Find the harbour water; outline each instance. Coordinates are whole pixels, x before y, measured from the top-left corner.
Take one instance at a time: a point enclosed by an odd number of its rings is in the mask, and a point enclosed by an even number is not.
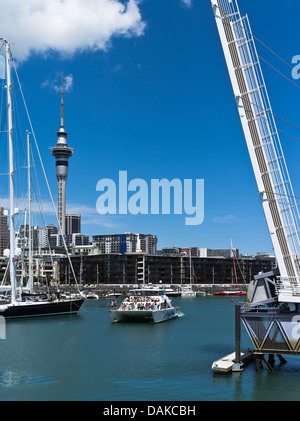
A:
[[[280,366],[276,360],[275,373],[269,373],[266,368],[261,372],[256,372],[253,364],[246,367],[243,372],[226,375],[214,374],[211,368],[212,362],[234,351],[234,324],[235,306],[242,298],[219,297],[173,298],[174,304],[179,305],[185,316],[160,324],[111,324],[107,308],[107,300],[103,299],[86,301],[78,315],[7,321],[6,339],[0,340],[0,401],[183,401],[268,401],[299,400],[300,357],[286,357],[287,364]],[[250,341],[242,326],[242,348],[252,347]]]

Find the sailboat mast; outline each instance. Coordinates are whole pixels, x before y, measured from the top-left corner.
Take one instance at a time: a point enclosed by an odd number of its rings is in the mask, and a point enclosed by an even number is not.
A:
[[[29,205],[28,203],[29,225],[29,234],[28,238],[29,244],[28,243],[29,248],[29,252],[28,256],[29,260],[29,274],[28,285],[31,293],[32,291],[33,293],[33,273],[32,246],[32,234],[31,213],[31,178],[30,171],[31,167],[30,156],[30,135],[28,131],[27,132],[27,162],[28,184],[28,199]]]
[[[236,283],[237,289],[238,287],[238,283],[237,276],[236,267],[235,263],[234,252],[232,244],[232,241],[230,240],[231,245],[231,249],[233,261],[233,264],[235,276]]]
[[[13,128],[12,123],[12,111],[11,88],[11,71],[10,66],[11,56],[9,44],[5,39],[6,55],[6,70],[7,92],[7,105],[8,127],[8,135],[9,157],[9,183],[10,205],[10,269],[11,291],[11,301],[14,302],[16,301],[16,277],[15,254],[15,239],[14,216],[15,211],[14,202],[14,174],[13,151],[13,145],[12,132]]]
[[[190,284],[192,284],[192,272],[191,257],[191,247],[189,250],[189,261],[190,269],[189,267],[190,271]]]

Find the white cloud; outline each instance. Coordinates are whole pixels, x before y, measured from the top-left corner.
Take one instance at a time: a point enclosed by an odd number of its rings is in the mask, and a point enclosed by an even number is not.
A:
[[[77,203],[67,203],[67,213],[81,213],[81,225],[87,225],[100,226],[108,228],[114,228],[119,226],[117,222],[120,218],[120,216],[114,215],[106,215],[104,216],[99,214],[96,209],[96,206],[90,206],[85,204]]]
[[[117,217],[114,215],[109,217],[105,217],[98,214],[99,215],[91,218],[83,218],[81,222],[82,225],[91,225],[94,227],[99,226],[107,228],[117,228],[120,224],[116,223]]]
[[[191,7],[192,5],[192,0],[181,0],[183,4],[184,4],[188,7]]]
[[[67,75],[64,79],[64,88],[65,92],[68,92],[72,90],[73,84],[73,77],[70,73],[70,75]]]
[[[45,81],[41,84],[42,88],[49,88],[55,90],[56,92],[60,92],[61,90],[61,77],[62,77],[60,73],[56,73],[56,75],[52,78],[50,78]],[[64,76],[64,92],[69,92],[72,90],[73,86],[73,76],[71,73],[70,75]]]
[[[236,221],[236,219],[235,215],[230,214],[228,215],[222,216],[218,216],[212,219],[214,223],[223,223],[221,224],[227,223],[231,223]]]
[[[19,60],[26,60],[32,51],[43,55],[52,50],[56,51],[63,55],[69,55],[86,50],[106,50],[111,44],[112,36],[139,36],[143,34],[145,26],[138,5],[140,0],[127,0],[125,4],[118,0],[0,0],[0,20],[1,36],[10,42],[14,57]]]
[[[81,213],[81,224],[84,225],[101,226],[107,228],[117,228],[122,217],[118,215],[99,215],[96,209],[96,206],[91,206],[80,203],[67,203],[67,213]],[[43,219],[41,213],[42,210],[43,212],[46,224],[53,223],[57,226],[57,222],[55,222],[55,214],[52,202],[49,200],[43,200],[41,206],[35,199],[32,204],[33,225],[38,225],[44,227]],[[18,208],[20,213],[16,219],[16,229],[18,229],[18,225],[24,224],[24,208],[28,209],[28,197],[22,198],[15,198],[15,207]],[[2,198],[1,201],[0,206],[5,209],[9,209],[9,198]],[[51,217],[51,221],[49,222],[49,217]],[[27,224],[28,222],[28,215],[27,217]],[[56,202],[55,204],[57,210]]]

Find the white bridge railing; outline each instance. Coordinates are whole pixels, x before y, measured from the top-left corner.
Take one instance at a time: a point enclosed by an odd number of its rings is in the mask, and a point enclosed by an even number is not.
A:
[[[290,297],[299,297],[300,299],[300,278],[298,277],[289,277],[291,278],[283,277],[278,277],[275,286],[275,291],[278,296],[287,298]]]

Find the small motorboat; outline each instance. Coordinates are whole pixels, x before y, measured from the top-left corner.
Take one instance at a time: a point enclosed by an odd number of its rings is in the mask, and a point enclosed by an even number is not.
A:
[[[187,286],[183,286],[180,288],[181,296],[182,297],[196,297],[196,292],[194,291],[193,290],[191,286],[185,285]]]

